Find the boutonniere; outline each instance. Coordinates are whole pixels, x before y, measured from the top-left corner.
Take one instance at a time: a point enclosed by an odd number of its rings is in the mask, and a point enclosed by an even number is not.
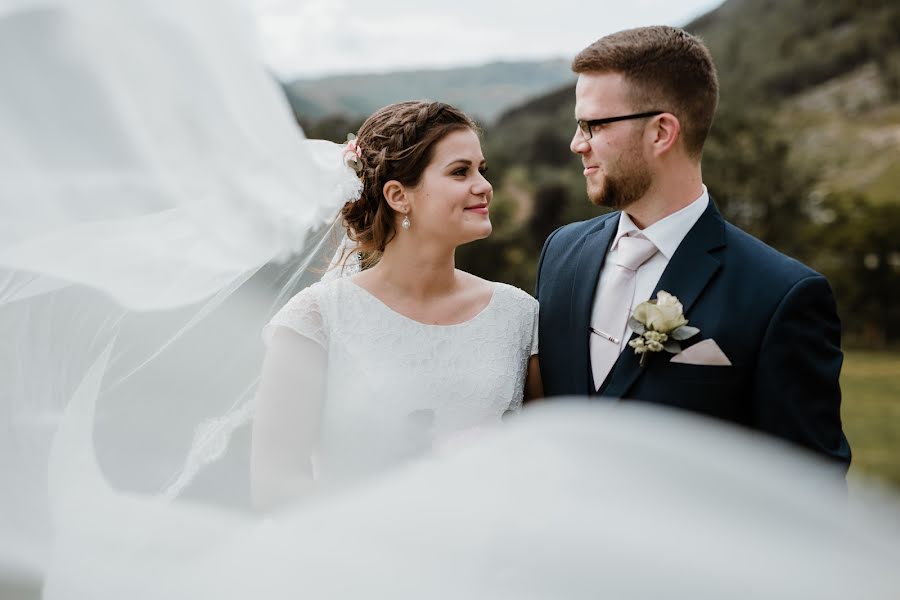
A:
[[[639,336],[628,343],[641,358],[639,366],[644,367],[649,352],[659,352],[663,350],[675,354],[681,353],[681,348],[679,342],[690,338],[700,332],[699,328],[687,326],[688,320],[684,317],[682,305],[677,297],[664,291],[658,291],[657,298],[638,304],[629,320],[629,325]]]

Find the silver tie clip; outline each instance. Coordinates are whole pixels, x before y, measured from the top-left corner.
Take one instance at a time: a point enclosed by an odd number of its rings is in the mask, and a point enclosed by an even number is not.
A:
[[[617,338],[610,335],[605,332],[596,329],[592,327],[589,327],[590,331],[606,339],[615,344],[619,344],[621,341]]]

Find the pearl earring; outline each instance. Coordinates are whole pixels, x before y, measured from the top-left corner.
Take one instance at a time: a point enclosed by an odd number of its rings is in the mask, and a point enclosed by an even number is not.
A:
[[[408,215],[404,215],[404,218],[401,223],[402,228],[409,230],[411,224]]]

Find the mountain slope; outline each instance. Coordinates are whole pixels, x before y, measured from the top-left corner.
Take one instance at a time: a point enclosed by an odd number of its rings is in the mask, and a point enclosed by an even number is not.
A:
[[[723,89],[733,93],[749,93],[753,99],[790,96],[847,73],[871,61],[877,62],[885,75],[890,69],[887,59],[900,49],[900,3],[893,0],[729,0],[685,26],[687,30],[703,38],[712,51],[718,65]]]
[[[297,80],[286,85],[295,111],[304,119],[316,119],[330,115],[341,114],[352,117],[366,116],[378,108],[393,102],[411,99],[436,99],[456,105],[487,123],[505,110],[534,96],[573,81],[574,77],[566,60],[550,60],[535,62],[498,62],[480,66],[442,70],[409,71],[374,75],[344,75],[312,80]]]
[[[792,135],[792,160],[807,165],[818,174],[820,192],[857,192],[875,203],[900,202],[900,21],[900,3],[893,0],[820,1],[810,0],[730,0],[685,27],[706,41],[717,63],[721,82],[723,104],[742,110],[761,110],[769,113],[779,129]]]

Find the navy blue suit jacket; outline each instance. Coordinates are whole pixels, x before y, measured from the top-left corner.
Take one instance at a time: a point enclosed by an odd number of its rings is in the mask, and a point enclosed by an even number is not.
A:
[[[598,392],[606,397],[646,401],[688,410],[733,422],[794,442],[849,466],[851,449],[841,429],[839,376],[843,357],[840,347],[840,325],[832,292],[825,278],[801,263],[782,254],[724,220],[712,202],[678,247],[652,294],[662,289],[678,297],[691,324],[701,332],[682,344],[683,348],[711,337],[732,362],[732,366],[704,366],[670,363],[671,353],[652,354],[642,369],[634,352],[627,346]],[[546,396],[594,395],[589,356],[589,323],[595,291],[605,256],[618,228],[619,212],[558,228],[545,242],[538,269],[536,294],[540,304],[539,330],[541,372]]]

